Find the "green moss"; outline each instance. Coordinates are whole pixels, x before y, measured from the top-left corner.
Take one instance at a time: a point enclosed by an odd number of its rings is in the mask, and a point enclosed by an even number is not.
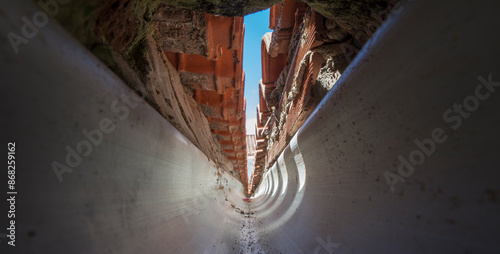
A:
[[[168,2],[164,0],[135,0],[133,3],[133,12],[134,14],[139,20],[143,25],[151,21],[152,18],[154,13],[158,8],[160,4]]]
[[[147,73],[148,69],[147,68],[148,64],[147,57],[147,52],[148,48],[147,41],[146,37],[144,37],[139,40],[133,43],[133,44],[128,50],[126,53],[127,58],[128,62],[138,70],[142,77],[144,77]]]
[[[64,28],[85,46],[89,48],[94,45],[96,38],[94,32],[95,22],[98,9],[102,3],[97,0],[72,0],[67,4],[61,5],[59,10],[54,17]]]
[[[156,40],[156,36],[154,36],[154,31],[151,26],[151,22],[153,18],[154,13],[162,3],[167,2],[163,0],[137,0],[133,2],[132,12],[139,22],[138,31],[136,36],[128,48],[125,53],[126,58],[133,67],[134,65],[140,73],[143,78],[147,72],[147,50],[148,52],[147,36],[151,34]]]

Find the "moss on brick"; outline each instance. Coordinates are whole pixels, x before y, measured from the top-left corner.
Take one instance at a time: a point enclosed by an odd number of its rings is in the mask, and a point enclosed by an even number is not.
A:
[[[97,12],[102,3],[100,0],[72,0],[67,4],[61,5],[59,10],[54,17],[68,32],[85,46],[89,48],[95,44],[96,38],[94,30]]]

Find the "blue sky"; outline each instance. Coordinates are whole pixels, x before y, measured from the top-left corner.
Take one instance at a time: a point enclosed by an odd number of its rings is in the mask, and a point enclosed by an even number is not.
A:
[[[269,9],[263,11],[245,16],[244,18],[245,30],[244,42],[243,61],[243,68],[245,72],[245,96],[247,104],[246,107],[246,114],[247,124],[246,128],[247,134],[255,134],[256,109],[259,99],[258,88],[261,77],[261,39],[264,34],[271,31],[269,28]]]

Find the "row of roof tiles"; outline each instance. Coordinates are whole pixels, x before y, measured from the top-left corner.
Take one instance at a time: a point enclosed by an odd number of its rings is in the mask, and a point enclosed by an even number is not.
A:
[[[235,171],[246,188],[247,181],[247,166],[245,116],[246,103],[243,96],[245,77],[242,67],[243,51],[244,26],[242,17],[225,17],[208,14],[201,14],[190,10],[191,14],[184,15],[182,19],[173,19],[168,22],[173,22],[172,26],[176,26],[189,24],[187,15],[197,16],[198,22],[193,22],[190,28],[204,33],[205,52],[191,52],[181,44],[194,43],[188,39],[172,38],[173,42],[164,48],[167,58],[178,71],[183,85],[191,89],[194,98],[201,108],[208,120],[213,135],[218,141],[223,152],[232,163]]]

